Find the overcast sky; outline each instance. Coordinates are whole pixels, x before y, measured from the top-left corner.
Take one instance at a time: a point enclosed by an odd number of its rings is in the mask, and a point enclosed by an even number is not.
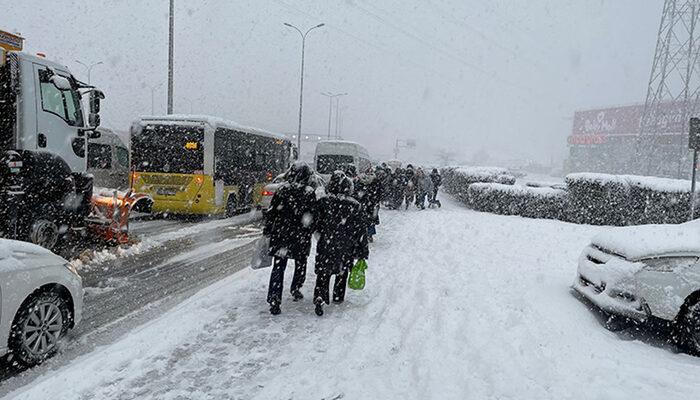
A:
[[[417,149],[402,153],[402,158],[431,161],[439,150],[452,150],[464,159],[483,149],[497,160],[532,159],[546,163],[563,159],[573,111],[577,109],[644,101],[663,0],[336,0],[176,0],[175,69],[175,112],[210,114],[278,132],[296,132],[298,114],[300,34],[282,25],[285,21],[305,28],[324,22],[326,26],[311,33],[307,40],[303,132],[326,135],[328,120],[328,99],[320,95],[321,91],[349,92],[343,100],[343,137],[364,143],[376,158],[389,159],[395,138],[417,140]],[[103,125],[127,131],[131,121],[151,111],[150,86],[163,84],[156,92],[156,114],[166,111],[168,0],[24,0],[5,8],[0,16],[0,28],[21,33],[26,39],[26,51],[46,53],[48,57],[68,65],[79,78],[86,79],[85,70],[73,60],[105,62],[92,70],[92,83],[103,89],[108,96],[103,105]]]

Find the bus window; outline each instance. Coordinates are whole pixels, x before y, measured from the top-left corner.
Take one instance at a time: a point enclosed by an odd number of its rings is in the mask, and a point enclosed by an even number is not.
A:
[[[200,173],[204,168],[204,151],[203,147],[204,135],[203,127],[156,125],[146,127],[138,134],[132,137],[132,151],[133,165],[137,171],[188,174]]]
[[[346,165],[353,164],[354,159],[353,156],[346,155],[328,154],[322,154],[317,156],[317,166],[319,174],[332,174],[335,170],[342,169]]]

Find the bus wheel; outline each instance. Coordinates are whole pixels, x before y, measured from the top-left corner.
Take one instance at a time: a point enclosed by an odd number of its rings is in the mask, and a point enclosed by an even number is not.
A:
[[[237,211],[238,203],[237,198],[235,194],[230,194],[228,197],[226,209],[226,217],[229,218],[234,216],[237,215]]]

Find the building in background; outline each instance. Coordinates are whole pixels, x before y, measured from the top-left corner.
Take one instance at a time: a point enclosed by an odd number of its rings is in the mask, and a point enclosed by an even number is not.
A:
[[[690,176],[692,164],[692,157],[688,147],[688,132],[687,121],[683,120],[684,102],[667,102],[662,105],[663,115],[653,129],[641,133],[641,124],[646,105],[641,104],[595,109],[575,112],[571,134],[568,138],[569,152],[566,168],[567,172],[601,172],[617,174],[627,174],[648,175],[678,178],[686,178]]]

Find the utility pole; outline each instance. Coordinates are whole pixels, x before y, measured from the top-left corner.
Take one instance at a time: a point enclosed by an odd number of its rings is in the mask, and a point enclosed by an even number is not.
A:
[[[169,47],[168,70],[168,87],[167,110],[167,114],[173,114],[173,88],[174,84],[173,80],[174,76],[174,0],[170,0],[169,17]]]
[[[145,87],[148,87],[150,89],[151,93],[151,115],[155,115],[155,110],[154,112],[155,104],[155,91],[162,86],[162,83],[160,83],[152,87],[148,86]]]
[[[309,28],[304,34],[300,29],[293,25],[288,23],[284,23],[285,26],[295,29],[300,35],[302,39],[301,60],[300,85],[300,93],[298,126],[297,139],[297,148],[298,154],[301,154],[301,146],[302,124],[303,100],[304,69],[305,53],[305,44],[306,36],[313,30],[321,27],[325,25],[324,23],[319,24],[319,25]]]
[[[663,170],[664,160],[658,158],[657,154],[665,154],[655,148],[660,145],[657,138],[662,134],[674,134],[670,138],[678,137],[679,150],[676,176],[680,178],[684,176],[682,167],[688,160],[688,151],[684,137],[685,129],[673,127],[674,132],[669,132],[668,121],[686,121],[700,111],[700,77],[698,73],[698,62],[700,55],[700,31],[697,26],[700,15],[700,0],[665,0],[657,38],[656,48],[649,80],[644,110],[640,125],[640,148],[636,158],[647,159],[646,173],[650,175],[661,175],[672,176],[668,169]]]
[[[89,86],[91,83],[91,71],[93,67],[103,64],[103,62],[101,61],[90,64],[87,64],[82,62],[78,60],[75,60],[75,62],[81,65],[86,69],[87,73],[87,82]]]
[[[337,138],[341,137],[339,136],[339,132],[340,126],[339,128],[340,121],[339,123],[340,118],[340,114],[341,112],[339,104],[340,98],[342,96],[337,96],[335,97],[336,101],[336,111],[335,132],[335,137]],[[342,95],[346,95],[348,93],[346,93]]]
[[[329,107],[328,128],[327,137],[329,141],[331,137],[331,129],[332,111],[332,107],[333,99],[339,97],[348,95],[348,93],[341,93],[335,94],[328,92],[324,92],[326,93],[320,93],[324,96],[328,97],[329,99]]]

